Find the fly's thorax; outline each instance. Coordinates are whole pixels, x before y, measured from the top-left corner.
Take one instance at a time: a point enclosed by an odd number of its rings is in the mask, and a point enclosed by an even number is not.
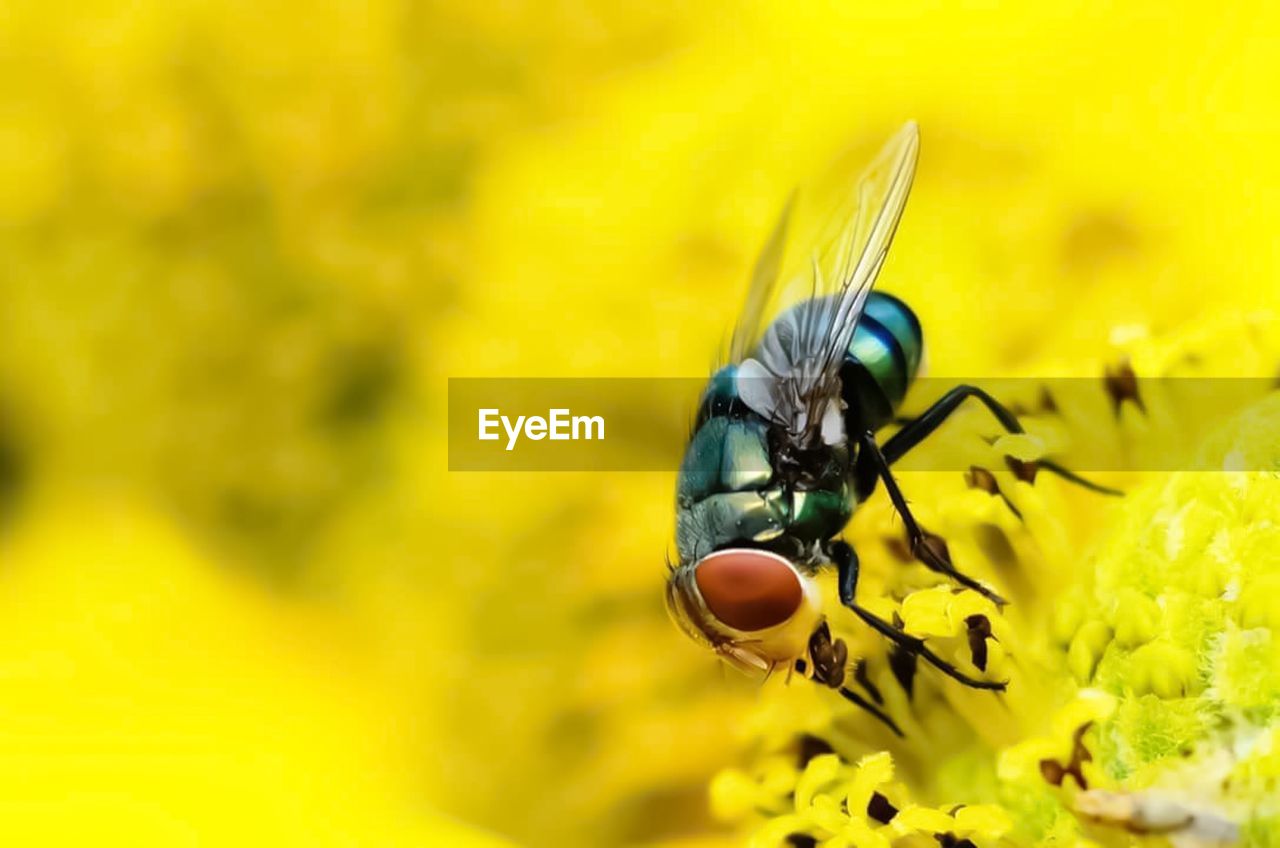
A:
[[[736,417],[717,413],[701,422],[689,442],[677,479],[677,544],[681,562],[695,561],[704,553],[726,547],[735,541],[756,542],[775,537],[784,532],[788,522],[786,505],[772,491],[774,470],[768,447],[767,424],[755,416]],[[717,393],[714,379],[707,396]]]
[[[685,563],[672,571],[667,584],[667,607],[674,620],[689,637],[712,648],[729,663],[746,672],[765,672],[805,656],[811,636],[822,620],[820,591],[815,581],[785,557],[767,551],[750,548],[734,548],[714,552],[694,562]]]
[[[703,391],[695,421],[695,430],[702,427],[711,417],[740,417],[749,411],[738,397],[737,379],[738,365],[732,364],[721,368],[714,373]]]
[[[693,435],[685,451],[677,482],[677,501],[683,504],[694,503],[712,494],[739,491],[761,490],[769,486],[774,476],[774,469],[769,449],[767,425],[757,417],[738,418],[726,416],[714,416],[702,423]]]
[[[682,562],[696,561],[706,552],[741,546],[764,548],[791,557],[798,557],[839,534],[850,519],[856,501],[847,483],[841,482],[839,488],[791,491],[780,487],[713,494],[695,502],[677,505],[676,534],[677,549]]]
[[[740,404],[730,410],[733,388],[732,369],[725,369],[712,380],[705,394],[699,423],[686,449],[677,480],[677,545],[682,563],[694,561],[707,552],[732,547],[768,547],[786,555],[839,534],[851,515],[851,494],[848,487],[850,456],[847,443],[797,449],[780,436],[779,429]]]

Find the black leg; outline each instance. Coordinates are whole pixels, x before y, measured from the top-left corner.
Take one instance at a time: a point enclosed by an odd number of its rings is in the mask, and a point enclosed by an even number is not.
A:
[[[971,385],[960,385],[951,390],[917,418],[913,419],[884,443],[882,451],[887,463],[893,464],[931,434],[968,398],[975,398],[985,405],[1008,433],[1023,433],[1024,430],[1014,414],[983,390]],[[1121,492],[1092,482],[1049,460],[1039,460],[1036,464],[1044,469],[1073,483],[1099,493],[1119,496]]]
[[[866,711],[883,723],[896,735],[901,738],[905,738],[905,734],[892,718],[877,706],[850,689],[842,686],[838,690],[840,694],[852,703]]]
[[[883,636],[912,654],[923,658],[948,676],[972,688],[1005,691],[1007,682],[982,680],[968,676],[930,650],[921,638],[911,636],[858,605],[855,600],[855,594],[859,567],[856,553],[847,542],[837,540],[831,544],[829,554],[837,567],[839,593],[842,604],[853,612],[864,622]]]
[[[803,675],[808,671],[810,679],[817,684],[834,689],[851,702],[868,712],[900,737],[904,736],[899,726],[878,706],[868,701],[844,685],[847,673],[848,659],[847,647],[842,640],[832,638],[827,622],[823,620],[810,637],[808,655],[811,668],[804,659],[797,659],[794,668]]]
[[[960,584],[980,593],[999,605],[1005,605],[1005,600],[984,585],[957,570],[952,563],[945,541],[939,536],[923,529],[911,513],[905,498],[891,472],[888,461],[870,432],[861,437],[857,462],[862,468],[859,479],[865,474],[875,473],[884,483],[894,507],[904,522],[912,554],[932,570],[945,574]]]
[[[1066,480],[1096,493],[1116,497],[1124,496],[1122,491],[1102,485],[1082,477],[1057,463],[1046,459],[1040,459],[1035,462],[1040,467]]]
[[[837,568],[839,598],[843,605],[850,608],[855,606],[856,589],[860,571],[860,564],[856,551],[849,543],[842,540],[837,540],[831,543],[829,553]]]
[[[882,450],[889,463],[895,462],[930,435],[969,397],[977,398],[989,409],[1005,430],[1011,433],[1023,433],[1023,429],[1015,416],[982,389],[969,385],[959,385],[950,390],[939,400],[886,441]]]

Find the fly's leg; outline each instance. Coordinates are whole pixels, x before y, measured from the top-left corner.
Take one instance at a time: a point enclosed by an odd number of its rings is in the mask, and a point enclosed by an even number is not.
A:
[[[882,451],[887,462],[893,464],[931,434],[967,399],[972,397],[983,403],[1007,432],[1017,434],[1025,432],[1014,414],[983,390],[973,385],[961,385],[952,389],[917,418],[911,420],[883,444]],[[1068,481],[1098,493],[1119,496],[1121,492],[1090,481],[1050,460],[1036,460],[1036,465]]]
[[[894,506],[904,522],[912,554],[932,570],[947,575],[958,583],[983,595],[999,605],[1004,605],[1006,601],[987,587],[956,569],[952,563],[946,543],[941,537],[923,529],[912,514],[902,493],[890,470],[889,461],[875,440],[874,435],[868,432],[861,437],[855,473],[856,477],[856,487],[860,492],[864,485],[874,486],[874,478],[882,479]]]
[[[855,594],[859,571],[859,563],[855,550],[846,542],[838,540],[831,544],[829,554],[837,568],[839,595],[842,604],[873,629],[912,655],[922,658],[953,679],[972,688],[1000,691],[1006,690],[1007,682],[981,680],[967,675],[929,649],[922,638],[909,635],[856,603]]]
[[[842,686],[838,690],[841,695],[855,705],[868,712],[888,727],[898,738],[905,738],[905,734],[892,718],[872,702],[850,689]]]
[[[811,678],[814,682],[834,689],[850,702],[863,709],[885,725],[900,738],[905,736],[894,720],[876,705],[844,685],[848,662],[847,647],[842,640],[832,638],[827,624],[824,620],[810,637],[808,654],[812,667]],[[796,669],[803,674],[806,670],[805,659],[796,660]]]

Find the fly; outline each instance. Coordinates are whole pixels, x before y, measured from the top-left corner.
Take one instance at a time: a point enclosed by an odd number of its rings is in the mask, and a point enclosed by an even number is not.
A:
[[[666,590],[667,606],[683,631],[741,670],[767,673],[779,667],[790,668],[869,710],[898,734],[898,727],[878,706],[845,685],[849,655],[842,641],[831,636],[814,576],[819,569],[835,567],[841,604],[894,645],[891,657],[914,665],[920,658],[968,687],[1002,691],[1006,683],[972,677],[931,651],[925,643],[856,603],[859,561],[853,546],[839,537],[855,509],[882,482],[904,525],[912,555],[936,572],[1003,605],[997,592],[954,568],[945,540],[920,526],[890,470],[892,465],[936,430],[966,399],[978,400],[1010,434],[1024,432],[1015,415],[980,388],[961,384],[881,443],[875,434],[893,422],[923,358],[923,334],[914,312],[898,298],[871,290],[901,218],[914,176],[919,147],[918,126],[910,121],[894,135],[854,185],[848,210],[814,236],[799,273],[779,282],[794,202],[788,204],[757,261],[740,320],[732,336],[729,364],[715,373],[705,388],[677,482],[676,544],[679,560],[671,569]],[[1038,466],[1094,490],[1115,494],[1048,460]]]

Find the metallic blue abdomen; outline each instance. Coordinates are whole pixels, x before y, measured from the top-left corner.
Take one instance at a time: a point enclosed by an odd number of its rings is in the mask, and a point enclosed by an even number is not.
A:
[[[923,352],[923,337],[918,319],[906,304],[891,295],[873,291],[869,295],[853,337],[841,376],[850,429],[875,431],[891,422],[919,370]]]

